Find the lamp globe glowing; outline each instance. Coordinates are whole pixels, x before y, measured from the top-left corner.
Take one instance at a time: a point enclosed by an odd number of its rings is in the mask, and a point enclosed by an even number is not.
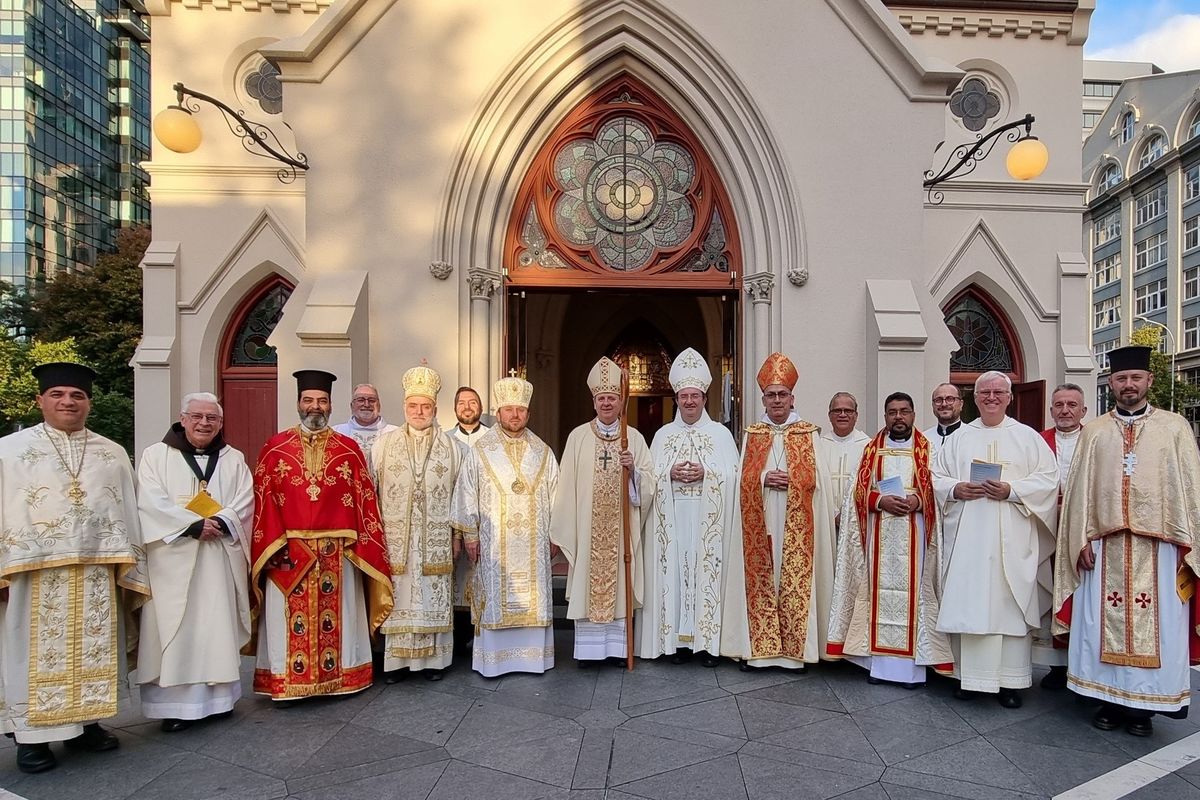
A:
[[[179,153],[190,153],[198,147],[201,141],[201,131],[192,114],[176,106],[170,106],[156,115],[153,121],[153,132],[161,144],[170,150]]]
[[[1019,140],[1009,151],[1006,158],[1006,165],[1008,173],[1016,180],[1027,181],[1038,177],[1043,173],[1048,163],[1049,155],[1046,146],[1035,137],[1030,136]]]

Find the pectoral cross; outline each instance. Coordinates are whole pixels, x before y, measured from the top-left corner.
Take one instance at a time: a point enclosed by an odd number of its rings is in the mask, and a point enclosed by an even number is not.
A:
[[[612,459],[609,451],[606,447],[602,453],[602,454],[599,458],[602,464],[602,469],[607,472],[607,467],[609,463]]]
[[[1003,468],[1010,465],[1010,462],[1000,460],[999,455],[999,445],[998,441],[993,441],[989,443],[987,460],[992,463],[1000,464],[1002,468],[1001,474],[1003,475]]]
[[[66,494],[73,504],[77,506],[81,506],[86,496],[86,491],[83,490],[77,480],[73,480]]]
[[[851,475],[846,465],[847,459],[846,454],[842,454],[839,461],[837,471],[834,472],[832,476],[836,486],[836,492],[838,497],[844,496],[847,482]]]
[[[1129,452],[1124,455],[1123,460],[1123,471],[1125,476],[1132,477],[1136,468],[1138,459],[1136,453]]]
[[[515,368],[510,368],[509,373],[508,373],[510,377],[517,377],[517,372]]]

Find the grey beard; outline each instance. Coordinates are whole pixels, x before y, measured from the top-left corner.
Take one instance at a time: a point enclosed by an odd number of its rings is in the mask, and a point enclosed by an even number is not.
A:
[[[313,412],[306,415],[301,413],[300,420],[306,429],[313,431],[319,431],[324,429],[328,423],[328,418],[325,414],[318,412]]]

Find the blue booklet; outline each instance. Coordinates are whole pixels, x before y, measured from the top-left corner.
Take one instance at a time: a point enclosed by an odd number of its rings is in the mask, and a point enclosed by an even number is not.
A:
[[[972,461],[970,473],[970,482],[978,484],[988,480],[1000,481],[1002,472],[1002,465],[998,463],[989,462],[976,459]]]

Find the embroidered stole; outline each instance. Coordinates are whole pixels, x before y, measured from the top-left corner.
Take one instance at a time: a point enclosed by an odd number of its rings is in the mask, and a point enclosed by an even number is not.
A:
[[[590,427],[594,436],[592,486],[593,492],[591,508],[588,619],[594,623],[608,623],[614,620],[616,603],[618,564],[620,559],[623,517],[621,507],[623,470],[619,463],[619,442],[613,437],[605,437],[593,419]]]

